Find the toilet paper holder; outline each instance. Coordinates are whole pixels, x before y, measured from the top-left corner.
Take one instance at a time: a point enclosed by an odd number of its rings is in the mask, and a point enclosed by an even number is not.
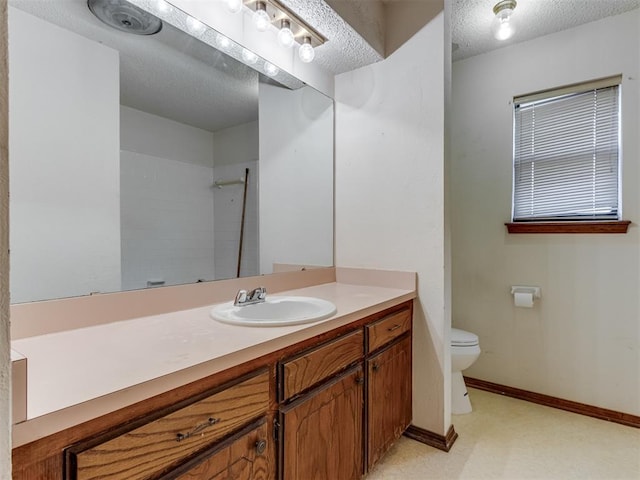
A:
[[[514,295],[517,293],[527,293],[531,294],[535,298],[540,298],[541,296],[541,288],[536,286],[512,286],[511,289],[511,294]]]

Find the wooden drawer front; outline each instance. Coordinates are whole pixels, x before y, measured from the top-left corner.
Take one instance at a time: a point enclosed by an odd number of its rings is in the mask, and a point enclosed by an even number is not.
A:
[[[368,351],[371,352],[400,336],[411,329],[412,321],[410,308],[392,314],[382,319],[367,326]]]
[[[68,450],[69,477],[73,480],[108,479],[136,480],[149,478],[242,426],[251,420],[263,415],[267,412],[269,403],[269,376],[266,371],[167,415],[152,421],[121,435],[86,449],[81,444]]]
[[[271,480],[275,477],[274,458],[274,442],[265,418],[257,426],[251,425],[224,441],[213,449],[204,452],[160,479],[162,480]]]
[[[336,373],[362,358],[364,345],[364,335],[362,328],[310,351],[305,352],[290,360],[282,363],[280,371],[281,377],[281,398],[285,400],[290,398]]]

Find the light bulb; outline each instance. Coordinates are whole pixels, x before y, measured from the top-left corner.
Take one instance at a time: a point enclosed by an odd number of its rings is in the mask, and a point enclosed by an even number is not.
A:
[[[516,6],[516,2],[513,0],[503,0],[494,6],[495,17],[492,22],[491,29],[494,36],[497,40],[503,41],[513,36],[515,32],[515,27],[513,23],[512,15]]]
[[[242,57],[245,62],[252,65],[256,63],[258,59],[258,56],[253,52],[245,48],[243,48],[242,53]]]
[[[287,19],[283,19],[281,22],[281,27],[278,33],[277,37],[280,44],[285,47],[292,47],[295,42],[294,35],[290,27],[290,21]]]
[[[258,31],[266,31],[270,24],[270,18],[266,10],[266,6],[265,2],[259,1],[256,4],[256,10],[253,15],[253,20],[256,27]]]
[[[307,63],[312,62],[315,56],[315,51],[311,44],[311,38],[307,36],[303,38],[303,43],[299,49],[299,57],[302,62]]]
[[[225,51],[229,51],[232,47],[232,43],[230,39],[222,34],[218,34],[216,38],[216,43],[221,49]]]
[[[163,13],[167,12],[171,10],[171,6],[164,0],[156,0],[156,6],[157,10],[161,13]]]
[[[205,24],[200,21],[194,17],[188,16],[186,21],[187,27],[190,33],[194,35],[198,35],[204,32],[206,28]]]
[[[269,76],[272,77],[278,74],[280,69],[271,63],[265,61],[263,68],[264,72]]]
[[[233,13],[237,13],[241,11],[243,4],[243,0],[226,0],[227,7],[230,12]]]

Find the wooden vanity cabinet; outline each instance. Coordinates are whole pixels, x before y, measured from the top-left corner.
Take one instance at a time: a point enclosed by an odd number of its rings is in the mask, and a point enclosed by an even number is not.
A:
[[[66,480],[96,480],[108,479],[145,480],[157,477],[204,451],[218,446],[217,442],[236,432],[250,422],[266,415],[269,407],[269,391],[270,377],[267,368],[216,389],[178,403],[166,411],[154,412],[123,427],[75,444],[65,450]]]
[[[280,395],[279,476],[281,480],[333,479],[348,480],[362,478],[410,425],[412,413],[411,331],[412,325],[412,306],[408,303],[386,315],[376,315],[363,321],[358,328],[326,343],[303,351],[279,363],[278,384]]]
[[[265,418],[245,428],[230,438],[216,446],[211,451],[206,451],[165,475],[159,480],[274,480],[275,466],[273,462],[274,444]]]
[[[282,408],[280,417],[281,441],[281,480],[318,480],[329,479],[352,480],[360,479],[363,473],[362,466],[362,445],[363,431],[362,416],[364,400],[363,394],[364,376],[361,366],[357,366],[338,376],[307,395]]]
[[[20,480],[276,480],[348,480],[361,478],[381,457],[408,426],[411,418],[411,337],[412,301],[407,301],[267,354],[164,393],[13,449],[13,480]]]
[[[367,466],[369,471],[373,466],[402,434],[410,424],[412,416],[412,383],[411,360],[411,336],[405,336],[400,340],[393,343],[366,361],[368,378],[367,399],[368,412],[367,417],[367,429],[368,433],[367,450]]]

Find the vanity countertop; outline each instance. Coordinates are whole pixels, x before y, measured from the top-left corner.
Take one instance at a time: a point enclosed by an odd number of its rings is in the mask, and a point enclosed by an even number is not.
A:
[[[18,339],[12,342],[12,348],[27,358],[26,420],[13,426],[13,441],[15,447],[196,380],[301,341],[415,297],[415,288],[392,288],[388,286],[341,283],[337,281],[277,293],[321,298],[333,302],[337,307],[337,314],[327,319],[308,324],[262,328],[230,325],[214,321],[209,315],[212,305]]]

